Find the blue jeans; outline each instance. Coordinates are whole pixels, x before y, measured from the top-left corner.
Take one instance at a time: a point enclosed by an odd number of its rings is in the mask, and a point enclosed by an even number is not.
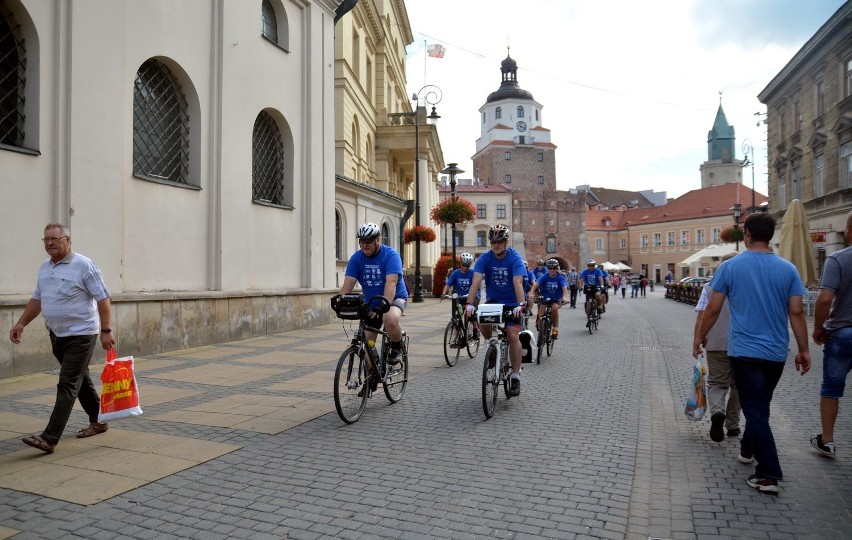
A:
[[[745,431],[741,440],[741,455],[748,457],[753,456],[757,462],[755,472],[759,477],[777,480],[782,480],[783,476],[773,435],[769,424],[771,399],[774,391],[781,377],[785,363],[749,357],[730,357],[730,365],[738,391],[742,410],[746,419]]]
[[[98,334],[63,337],[57,337],[51,331],[50,336],[53,354],[61,366],[55,404],[48,425],[40,436],[47,442],[54,445],[58,443],[70,417],[75,401],[79,400],[91,423],[97,422],[100,408],[100,400],[92,380],[89,375],[89,364],[99,338]]]
[[[833,332],[826,340],[824,348],[823,365],[823,379],[820,394],[823,397],[838,399],[843,397],[846,379],[852,367],[852,327],[846,327]]]

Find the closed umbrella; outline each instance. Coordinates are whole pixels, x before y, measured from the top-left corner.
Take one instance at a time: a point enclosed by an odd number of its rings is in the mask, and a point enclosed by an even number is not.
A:
[[[782,219],[781,224],[778,253],[782,257],[791,262],[797,269],[805,286],[818,285],[815,271],[809,227],[803,205],[799,199],[794,199],[788,207]]]

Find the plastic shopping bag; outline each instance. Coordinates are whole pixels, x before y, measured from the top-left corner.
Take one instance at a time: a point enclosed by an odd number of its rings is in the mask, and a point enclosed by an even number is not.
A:
[[[100,423],[132,416],[137,416],[143,413],[140,404],[139,395],[134,370],[134,360],[132,356],[120,358],[116,358],[115,348],[111,348],[107,352],[106,364],[101,376],[102,386],[98,419]]]
[[[703,352],[694,364],[690,390],[685,401],[685,408],[684,412],[688,419],[696,421],[701,420],[707,408],[707,395],[706,376],[707,372],[703,362]]]

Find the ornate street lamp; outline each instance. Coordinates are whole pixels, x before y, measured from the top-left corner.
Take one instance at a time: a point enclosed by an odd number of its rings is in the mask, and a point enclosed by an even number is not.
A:
[[[441,101],[442,95],[440,88],[434,85],[426,85],[416,93],[412,94],[412,101],[415,101],[415,111],[408,113],[400,113],[396,115],[413,118],[415,129],[415,226],[421,226],[420,162],[419,145],[419,112],[421,100],[425,108],[428,104],[432,106],[431,112],[426,118],[433,121],[440,118],[436,111],[435,105]],[[415,246],[415,288],[413,296],[413,302],[423,302],[423,280],[421,266],[421,242],[417,238]]]
[[[455,201],[456,195],[456,187],[457,183],[455,178],[457,174],[460,174],[466,172],[457,167],[457,163],[450,163],[441,173],[450,175],[451,199]],[[451,265],[453,269],[455,269],[456,259],[456,224],[454,221],[451,226],[452,236],[452,261]]]
[[[730,209],[733,213],[735,223],[734,225],[735,229],[739,229],[739,220],[742,213],[742,207],[740,203],[735,203]],[[736,242],[736,250],[739,251],[739,239]]]

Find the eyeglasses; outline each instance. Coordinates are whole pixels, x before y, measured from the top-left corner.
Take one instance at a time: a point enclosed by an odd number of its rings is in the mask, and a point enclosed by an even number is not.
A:
[[[367,245],[372,243],[376,241],[375,237],[374,239],[359,239],[359,244],[362,245]]]
[[[68,236],[60,236],[56,237],[55,236],[51,237],[46,237],[42,238],[43,243],[56,242],[64,238],[68,238]]]

